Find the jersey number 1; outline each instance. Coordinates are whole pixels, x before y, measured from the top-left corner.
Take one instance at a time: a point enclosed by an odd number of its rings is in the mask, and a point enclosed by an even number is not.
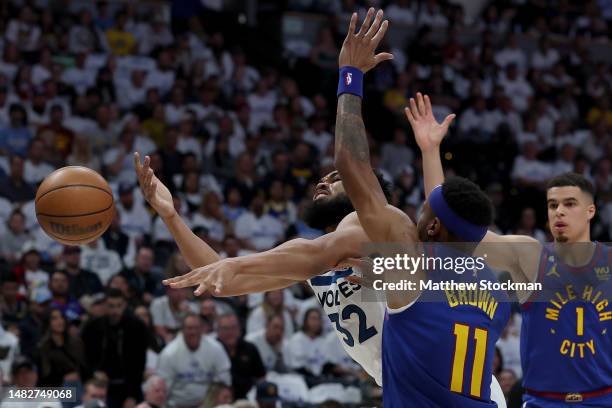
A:
[[[467,325],[455,323],[454,329],[454,333],[456,340],[451,378],[451,391],[459,393],[463,393],[463,384],[466,358],[468,347],[469,335],[471,328]],[[471,377],[470,394],[480,399],[484,366],[486,355],[488,331],[480,328],[474,328],[475,351]]]

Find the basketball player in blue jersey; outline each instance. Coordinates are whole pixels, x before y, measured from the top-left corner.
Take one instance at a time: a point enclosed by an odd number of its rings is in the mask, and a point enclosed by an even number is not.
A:
[[[457,295],[451,291],[436,293],[418,289],[410,291],[386,290],[388,316],[383,325],[383,398],[385,407],[495,407],[490,397],[490,383],[495,344],[508,320],[510,309],[503,293],[489,292],[485,295],[496,307],[484,309],[476,304],[457,302]],[[380,11],[375,15],[370,9],[360,29],[356,31],[357,16],[353,15],[339,58],[340,72],[338,108],[335,137],[335,164],[342,178],[345,189],[356,210],[360,223],[370,239],[376,243],[410,243],[418,240],[422,242],[472,242],[472,250],[483,239],[492,220],[492,205],[488,198],[474,183],[462,178],[454,178],[429,191],[416,231],[407,215],[387,202],[371,168],[367,138],[361,113],[362,82],[364,73],[382,61],[391,58],[388,54],[374,54],[388,24]],[[450,280],[450,275],[443,276],[443,271],[435,270],[400,277],[444,279]],[[462,254],[437,245],[430,256],[471,256],[470,252]],[[486,268],[478,272],[479,279],[493,279],[493,273]],[[451,277],[456,280],[469,282],[474,274],[467,273]],[[449,116],[441,126],[432,121],[432,128],[447,128],[453,116]],[[396,280],[400,273],[387,272],[384,277],[387,282]],[[427,113],[422,105],[419,109],[423,115]]]
[[[555,243],[544,246],[529,236],[504,236],[488,232],[478,250],[488,254],[487,263],[495,269],[510,272],[515,282],[541,282],[545,290],[531,294],[520,293],[522,324],[520,349],[525,392],[523,408],[600,407],[612,407],[612,305],[611,252],[609,247],[590,240],[590,222],[595,213],[593,186],[582,176],[572,172],[550,179],[547,189],[548,220]],[[423,165],[426,189],[430,190],[445,180],[438,149],[445,134],[423,133],[417,142],[423,153]],[[419,118],[407,115],[411,123]],[[426,96],[422,103],[429,105],[429,100]]]

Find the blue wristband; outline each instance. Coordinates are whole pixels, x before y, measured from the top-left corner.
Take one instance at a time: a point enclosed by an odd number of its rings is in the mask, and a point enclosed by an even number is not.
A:
[[[354,67],[349,66],[345,66],[340,68],[339,73],[339,79],[337,95],[339,97],[341,94],[346,93],[352,94],[363,98],[363,73],[358,69]]]

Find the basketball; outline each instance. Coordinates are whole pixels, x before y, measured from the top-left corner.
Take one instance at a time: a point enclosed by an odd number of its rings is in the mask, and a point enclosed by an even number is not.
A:
[[[102,235],[110,225],[115,211],[112,191],[105,179],[96,172],[88,168],[80,166],[70,166],[61,168],[48,175],[39,186],[35,199],[35,208],[38,221],[45,232],[53,239],[67,245],[77,245],[89,243]]]

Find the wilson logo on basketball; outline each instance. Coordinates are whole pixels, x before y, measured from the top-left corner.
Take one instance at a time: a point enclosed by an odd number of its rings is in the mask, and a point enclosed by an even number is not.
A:
[[[76,224],[71,225],[61,224],[53,222],[50,222],[52,232],[56,234],[67,235],[79,235],[88,234],[96,231],[103,227],[101,222],[88,226],[82,227]]]

